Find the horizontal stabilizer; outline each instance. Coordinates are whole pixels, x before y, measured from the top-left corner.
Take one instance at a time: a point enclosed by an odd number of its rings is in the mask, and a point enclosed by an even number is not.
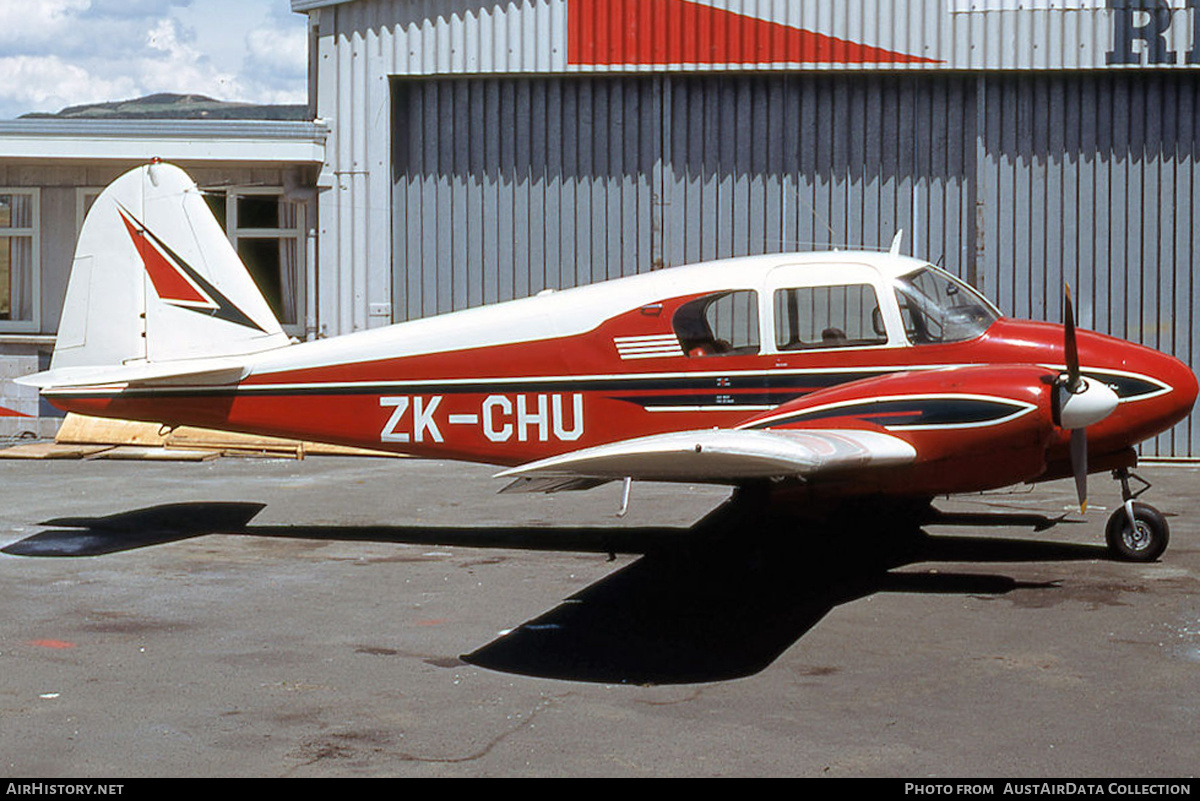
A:
[[[16,383],[51,392],[56,389],[69,389],[73,387],[89,387],[114,385],[143,386],[199,385],[210,386],[233,384],[245,377],[248,371],[244,364],[235,359],[216,358],[182,362],[146,363],[124,366],[87,366],[58,368],[16,379]]]
[[[597,483],[629,477],[638,480],[734,484],[750,480],[810,476],[859,468],[908,464],[916,458],[916,452],[906,441],[886,433],[860,430],[814,430],[798,431],[713,429],[662,434],[617,442],[574,451],[500,472],[497,477],[538,479],[546,489],[533,485],[523,491],[551,491],[583,487],[561,486],[563,482],[589,480]]]

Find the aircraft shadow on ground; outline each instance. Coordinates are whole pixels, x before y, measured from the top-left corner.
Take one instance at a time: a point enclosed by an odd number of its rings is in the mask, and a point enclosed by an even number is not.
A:
[[[1058,583],[1023,583],[1003,575],[979,572],[899,572],[895,569],[921,562],[986,563],[1106,559],[1103,547],[987,537],[930,536],[917,524],[874,518],[853,523],[825,522],[806,531],[793,519],[770,515],[730,500],[690,528],[342,526],[251,525],[264,503],[186,503],[154,507],[95,518],[59,518],[42,524],[53,527],[1,549],[9,555],[73,557],[102,555],[210,534],[528,550],[638,554],[642,557],[600,580],[555,607],[463,657],[468,663],[494,670],[548,678],[609,683],[664,684],[720,681],[751,675],[765,668],[837,606],[872,594],[893,592],[998,595],[1025,588],[1052,591]],[[1018,525],[1044,529],[1063,521],[1032,515],[971,515],[970,521],[949,516],[924,522]]]

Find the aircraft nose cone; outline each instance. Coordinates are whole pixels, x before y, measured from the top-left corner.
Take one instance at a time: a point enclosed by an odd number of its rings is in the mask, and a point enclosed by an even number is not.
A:
[[[1156,415],[1162,430],[1174,425],[1185,418],[1192,410],[1200,390],[1196,375],[1188,365],[1173,356],[1147,348],[1137,346],[1133,357],[1127,361],[1129,369],[1150,376],[1169,387],[1163,395],[1156,399]]]
[[[1188,416],[1197,400],[1199,388],[1196,376],[1188,365],[1175,357],[1149,347],[1097,333],[1081,331],[1078,339],[1082,363],[1102,372],[1110,370],[1116,381],[1111,385],[1121,399],[1118,409],[1101,423],[1095,433],[1102,449],[1135,445],[1170,429]]]
[[[1166,381],[1172,386],[1176,401],[1181,411],[1181,417],[1187,415],[1195,405],[1200,387],[1196,375],[1189,366],[1180,360],[1164,354],[1165,359],[1170,362],[1169,366],[1170,376]]]

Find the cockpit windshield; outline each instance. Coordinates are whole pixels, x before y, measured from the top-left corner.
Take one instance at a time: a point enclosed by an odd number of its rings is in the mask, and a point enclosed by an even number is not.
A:
[[[969,286],[934,266],[929,265],[894,279],[894,286],[906,333],[912,344],[960,342],[978,337],[1000,316],[998,310],[986,299]]]

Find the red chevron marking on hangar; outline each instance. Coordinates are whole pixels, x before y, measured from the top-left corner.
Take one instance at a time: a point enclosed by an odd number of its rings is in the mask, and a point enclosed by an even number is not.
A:
[[[577,65],[760,64],[802,63],[821,64],[868,64],[941,63],[936,60],[883,49],[686,0],[568,0],[568,64]]]

